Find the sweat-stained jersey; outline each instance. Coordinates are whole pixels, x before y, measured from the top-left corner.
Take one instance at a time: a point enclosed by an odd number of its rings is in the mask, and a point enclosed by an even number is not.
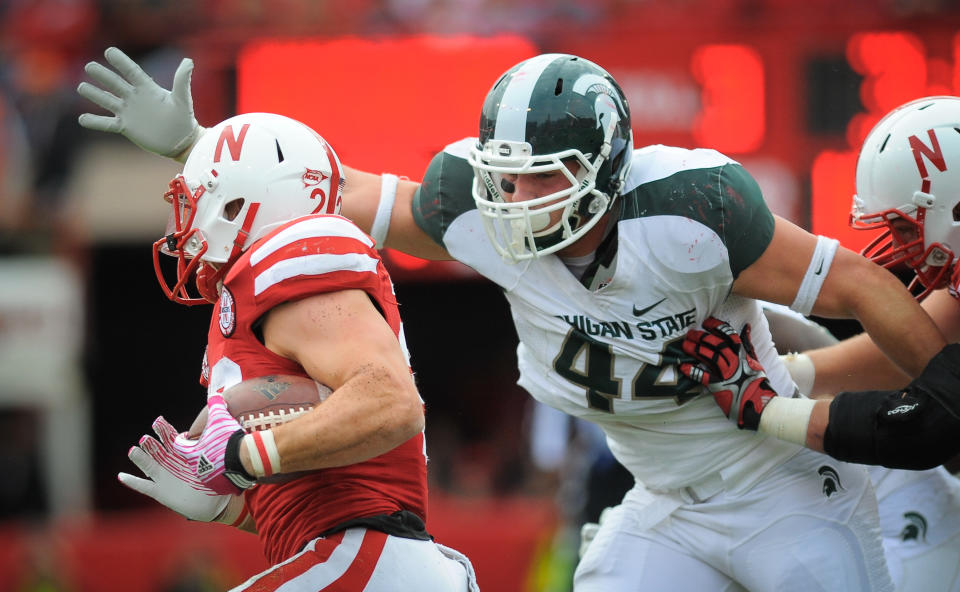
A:
[[[624,193],[619,199],[619,219],[598,251],[596,265],[579,281],[554,254],[517,263],[504,262],[490,243],[470,192],[474,173],[465,158],[475,138],[451,144],[433,160],[415,197],[413,212],[419,226],[455,258],[501,286],[508,300],[518,336],[519,384],[541,402],[598,424],[605,432],[612,453],[650,490],[672,490],[698,484],[706,475],[719,472],[725,482],[734,481],[746,487],[801,449],[795,445],[734,428],[710,396],[677,372],[677,362],[684,357],[679,347],[687,331],[713,315],[731,323],[738,330],[749,321],[758,355],[780,395],[793,396],[795,386],[776,355],[762,311],[755,301],[730,295],[734,278],[761,255],[772,238],[774,221],[753,179],[739,164],[713,150],[688,150],[657,145],[636,150]]]
[[[395,333],[409,360],[392,283],[369,237],[344,217],[315,214],[284,224],[251,246],[228,271],[211,322],[202,381],[213,394],[247,379],[274,374],[308,375],[298,363],[267,350],[255,334],[256,323],[276,305],[322,293],[351,289],[364,290],[376,304]],[[273,564],[287,559],[318,535],[347,520],[408,510],[426,521],[427,491],[423,435],[419,435],[385,454],[362,463],[304,473],[300,477],[282,484],[258,484],[245,493],[247,506],[254,518],[266,558]]]

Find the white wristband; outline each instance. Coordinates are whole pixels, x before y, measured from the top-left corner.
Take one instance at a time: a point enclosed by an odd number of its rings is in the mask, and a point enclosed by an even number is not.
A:
[[[796,296],[790,308],[803,315],[809,315],[819,294],[820,290],[827,275],[838,247],[839,241],[818,235],[815,250]]]
[[[796,398],[774,397],[767,403],[762,412],[757,432],[773,436],[781,440],[805,446],[808,426],[812,412],[816,401],[802,397]]]
[[[378,249],[382,249],[388,233],[392,212],[394,206],[399,179],[396,175],[385,173],[382,176],[380,198],[375,216],[370,233],[371,237],[375,240]]]
[[[251,462],[253,476],[259,478],[273,475],[281,471],[281,461],[272,430],[268,429],[247,434],[243,438],[243,443],[247,450]]]
[[[811,395],[815,379],[815,367],[810,357],[804,353],[790,353],[785,355],[781,355],[780,359],[784,364],[790,375],[800,392],[806,395]]]

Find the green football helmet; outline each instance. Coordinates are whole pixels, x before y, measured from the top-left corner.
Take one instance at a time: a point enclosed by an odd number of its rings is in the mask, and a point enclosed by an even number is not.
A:
[[[623,92],[608,72],[586,59],[567,54],[544,54],[524,61],[510,69],[494,85],[483,104],[478,142],[469,155],[469,161],[475,172],[472,193],[483,219],[486,231],[498,252],[507,260],[520,261],[555,252],[573,243],[589,231],[612,206],[622,190],[631,163],[633,140],[628,103]],[[510,202],[508,195],[514,191],[513,184],[504,176],[551,172],[559,171],[569,180],[570,186],[554,193],[525,201]],[[559,210],[561,216],[550,215]]]

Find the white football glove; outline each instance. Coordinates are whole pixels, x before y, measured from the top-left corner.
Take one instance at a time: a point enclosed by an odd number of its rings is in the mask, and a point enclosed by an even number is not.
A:
[[[121,134],[145,150],[182,161],[203,130],[195,118],[190,87],[193,64],[192,59],[184,58],[175,72],[172,92],[161,87],[136,63],[118,48],[110,47],[103,52],[108,63],[115,68],[117,73],[96,61],[87,63],[85,71],[100,87],[83,81],[76,90],[79,94],[104,109],[113,113],[113,117],[84,113],[79,116],[80,125],[89,129]]]
[[[177,436],[177,431],[162,417],[157,417],[152,426],[160,441],[146,435],[141,438],[138,446],[131,447],[128,456],[146,475],[146,479],[122,472],[117,475],[123,485],[149,497],[191,520],[206,522],[218,522],[237,525],[245,512],[243,495],[220,495],[203,484],[186,461],[177,455],[168,452]]]

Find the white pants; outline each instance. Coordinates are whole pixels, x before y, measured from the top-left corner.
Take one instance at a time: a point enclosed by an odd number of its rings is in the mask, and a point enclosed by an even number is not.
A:
[[[377,531],[364,528],[350,528],[343,532],[311,541],[304,550],[285,561],[251,578],[230,592],[387,592],[413,590],[425,592],[479,592],[472,566],[465,556],[458,552],[433,542],[396,537]]]
[[[687,499],[668,508],[666,517],[655,516],[653,525],[646,517],[664,509],[663,496],[628,493],[623,504],[609,511],[577,568],[573,588],[578,592],[622,592],[645,591],[698,592],[729,591],[776,592],[891,591],[893,587],[884,558],[874,491],[863,467],[846,464],[804,449],[746,491],[731,491],[729,487],[696,504]]]
[[[892,578],[898,592],[960,592],[960,482],[942,467],[926,471],[891,470],[880,467],[870,467],[869,472],[877,490],[883,542]]]

